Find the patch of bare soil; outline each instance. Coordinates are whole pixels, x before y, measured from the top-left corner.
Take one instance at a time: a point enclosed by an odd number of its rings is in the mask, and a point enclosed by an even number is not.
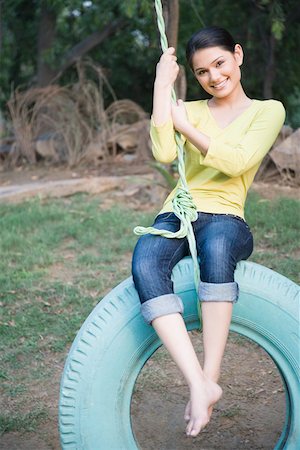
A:
[[[109,163],[96,167],[80,167],[72,168],[60,165],[58,166],[43,164],[32,166],[27,165],[14,168],[15,169],[7,169],[0,165],[0,186],[5,186],[29,183],[36,181],[54,181],[72,179],[87,177],[110,176],[115,176],[136,175],[149,173],[149,167],[148,163],[140,164],[125,163],[119,164],[114,163],[108,164]]]
[[[58,197],[69,196],[81,192],[90,193],[94,195],[110,192],[118,193],[117,197],[106,197],[107,208],[123,196],[140,207],[145,207],[140,198],[136,198],[142,196],[141,187],[152,191],[151,207],[155,203],[160,206],[168,191],[165,181],[161,175],[146,162],[139,164],[126,163],[120,164],[104,164],[96,168],[86,167],[79,167],[75,169],[59,166],[59,167],[43,165],[18,167],[13,170],[6,170],[0,166],[0,201],[11,202],[16,202],[36,196],[45,197]],[[251,190],[259,193],[263,198],[272,199],[279,197],[300,199],[300,187],[285,184],[279,180],[269,183],[258,181],[251,185]]]
[[[296,199],[300,199],[300,186],[281,185],[281,184],[274,183],[254,182],[251,187],[251,191],[257,192],[261,196],[266,199],[271,200],[275,199],[279,197],[283,197]]]

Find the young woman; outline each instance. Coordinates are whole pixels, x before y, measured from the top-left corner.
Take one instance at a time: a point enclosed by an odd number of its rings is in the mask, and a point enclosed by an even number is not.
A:
[[[186,431],[187,436],[197,436],[210,419],[213,406],[221,397],[222,390],[218,383],[221,363],[227,339],[232,312],[233,303],[238,300],[238,286],[234,279],[234,271],[238,261],[247,259],[253,251],[253,240],[251,232],[244,218],[244,205],[247,193],[262,160],[274,142],[284,122],[285,112],[282,104],[274,100],[251,100],[242,89],[240,67],[243,61],[243,50],[226,30],[218,27],[208,27],[195,33],[188,42],[186,52],[187,60],[197,80],[207,93],[211,95],[210,99],[184,103],[180,100],[174,105],[171,100],[171,90],[179,71],[174,49],[170,48],[162,55],[158,64],[155,78],[151,134],[154,156],[159,162],[170,163],[176,158],[175,129],[181,133],[185,148],[186,177],[190,192],[198,209],[198,219],[193,224],[200,263],[201,279],[199,290],[202,311],[203,327],[204,362],[203,369],[197,358],[182,317],[183,305],[180,297],[174,294],[171,273],[176,263],[189,253],[187,239],[169,239],[148,234],[140,238],[134,251],[132,270],[134,282],[141,300],[141,312],[147,323],[151,324],[181,371],[190,389],[190,398],[185,409]],[[179,230],[179,220],[172,211],[172,201],[175,189],[167,198],[153,225],[156,229]]]

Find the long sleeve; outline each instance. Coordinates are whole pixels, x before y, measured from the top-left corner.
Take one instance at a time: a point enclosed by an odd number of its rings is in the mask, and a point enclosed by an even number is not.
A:
[[[171,163],[177,158],[177,154],[174,129],[172,120],[171,119],[161,126],[156,126],[152,117],[151,119],[150,135],[152,143],[152,151],[154,158],[158,161],[162,163]]]
[[[264,107],[258,112],[242,138],[238,144],[234,144],[230,142],[230,136],[225,140],[222,134],[218,137],[212,137],[206,156],[200,156],[200,164],[216,169],[225,174],[231,177],[237,177],[252,168],[262,160],[269,150],[275,141],[285,120],[285,110],[281,102],[273,100],[264,102]]]

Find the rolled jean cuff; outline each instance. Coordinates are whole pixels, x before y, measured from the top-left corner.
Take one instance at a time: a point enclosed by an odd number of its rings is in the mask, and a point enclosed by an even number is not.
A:
[[[180,297],[175,294],[166,294],[151,299],[144,302],[141,306],[141,313],[146,322],[149,324],[156,318],[161,316],[179,312],[182,314],[184,310],[183,303]]]
[[[224,301],[236,303],[238,301],[239,289],[237,282],[220,283],[216,283],[200,282],[199,287],[199,298],[201,302],[204,301],[210,302],[208,301],[219,302]]]

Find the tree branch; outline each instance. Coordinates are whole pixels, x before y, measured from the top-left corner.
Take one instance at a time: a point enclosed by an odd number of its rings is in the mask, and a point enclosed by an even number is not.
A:
[[[62,57],[63,62],[58,70],[55,78],[61,75],[63,71],[64,71],[84,55],[93,48],[101,43],[106,39],[117,31],[125,27],[128,23],[125,19],[121,18],[113,21],[107,24],[101,31],[97,31],[91,34],[77,44],[66,53],[63,58]]]

